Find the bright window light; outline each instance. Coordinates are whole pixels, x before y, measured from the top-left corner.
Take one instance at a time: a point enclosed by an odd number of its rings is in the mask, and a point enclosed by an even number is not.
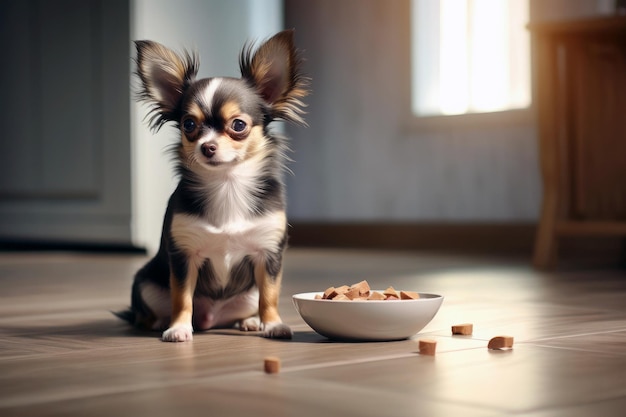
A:
[[[413,81],[412,92],[413,112],[419,116],[448,115],[483,112],[492,112],[524,108],[530,106],[530,47],[529,34],[525,27],[528,21],[528,0],[412,0],[412,63]]]

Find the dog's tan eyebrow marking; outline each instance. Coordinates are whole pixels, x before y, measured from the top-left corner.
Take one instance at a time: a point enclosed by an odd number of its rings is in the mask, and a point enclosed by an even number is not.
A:
[[[186,111],[187,114],[190,115],[198,121],[201,121],[205,118],[204,113],[201,107],[196,102],[192,102],[189,106]]]
[[[242,114],[242,112],[240,106],[234,101],[227,101],[227,102],[223,104],[220,110],[221,115],[224,120],[228,120],[234,117]]]

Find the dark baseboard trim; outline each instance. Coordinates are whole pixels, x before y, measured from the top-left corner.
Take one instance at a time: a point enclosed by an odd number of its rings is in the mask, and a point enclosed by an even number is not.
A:
[[[297,247],[342,248],[395,250],[413,250],[488,256],[509,256],[520,257],[531,260],[537,227],[536,223],[370,223],[292,222],[290,230],[290,246]],[[613,237],[580,237],[559,238],[559,260],[572,261],[612,262],[616,260],[621,266],[626,252],[626,240]]]
[[[15,239],[0,239],[0,252],[70,252],[93,253],[130,254],[147,254],[146,249],[129,244],[105,243],[50,241],[42,240],[42,241]]]
[[[533,247],[537,225],[533,223],[336,223],[292,222],[290,230],[290,247],[316,247],[361,248],[404,250],[429,250],[458,252],[531,255]]]

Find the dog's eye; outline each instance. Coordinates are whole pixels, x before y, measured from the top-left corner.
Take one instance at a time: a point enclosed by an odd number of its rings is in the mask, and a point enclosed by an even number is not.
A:
[[[183,121],[183,130],[187,133],[189,134],[194,132],[196,128],[196,122],[192,119],[188,118]]]
[[[225,132],[234,140],[239,141],[243,140],[247,138],[251,130],[252,122],[251,118],[244,114],[245,115],[239,115],[236,117],[232,118],[230,122],[226,124]]]
[[[246,122],[240,119],[234,119],[231,125],[231,129],[235,132],[237,133],[241,133],[245,131],[247,126]]]

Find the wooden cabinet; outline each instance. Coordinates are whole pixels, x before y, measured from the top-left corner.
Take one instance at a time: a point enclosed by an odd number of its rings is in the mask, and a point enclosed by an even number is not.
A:
[[[534,265],[543,269],[552,266],[556,260],[559,239],[571,236],[626,236],[626,17],[619,16],[567,22],[534,24],[530,26],[535,48],[535,96],[539,119],[540,159],[543,183],[543,202],[534,256]]]

